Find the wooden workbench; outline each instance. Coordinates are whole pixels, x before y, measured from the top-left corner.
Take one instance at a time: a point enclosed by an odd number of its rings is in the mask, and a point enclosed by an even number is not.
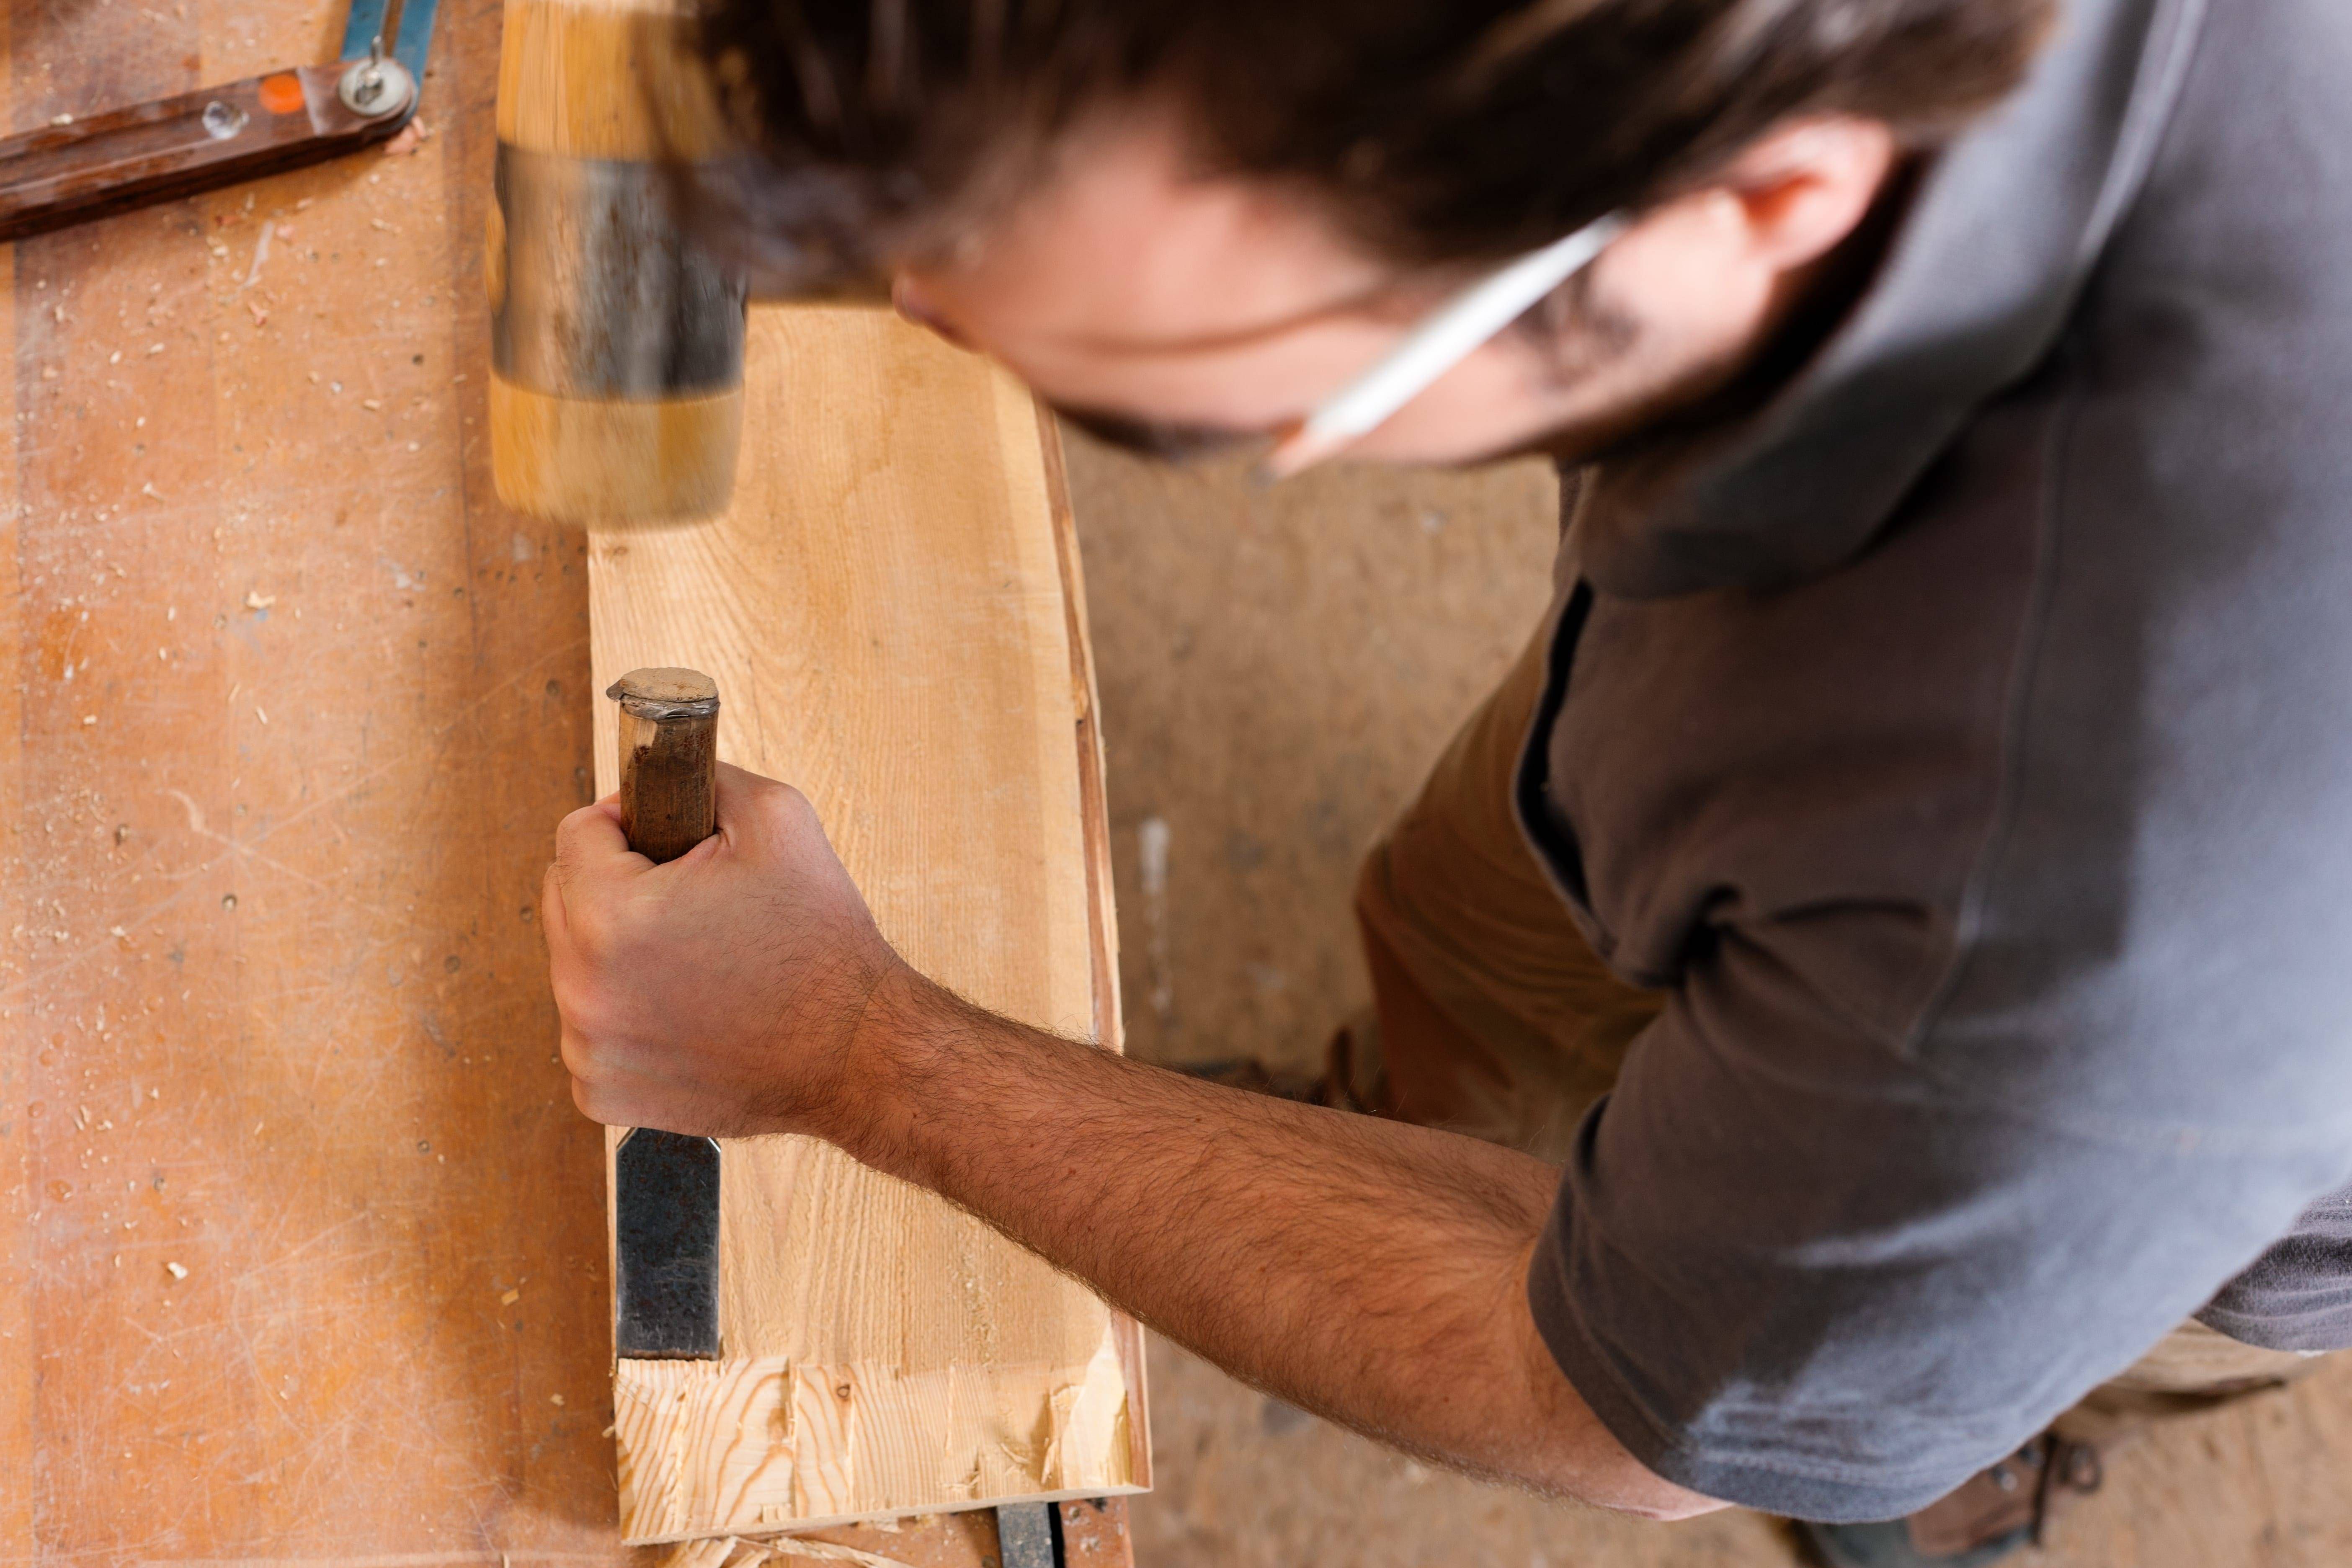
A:
[[[479,0],[443,7],[421,108],[425,134],[401,148],[0,248],[11,437],[0,451],[0,1562],[512,1564],[616,1561],[600,1132],[571,1108],[533,908],[554,821],[590,795],[585,540],[500,510],[486,473],[480,257],[499,16]],[[10,129],[331,53],[340,9],[93,3],[16,5],[6,23]],[[992,1558],[993,1525],[983,1514],[826,1538],[928,1568]],[[1071,1505],[1069,1539],[1104,1564],[1127,1559],[1123,1510]]]

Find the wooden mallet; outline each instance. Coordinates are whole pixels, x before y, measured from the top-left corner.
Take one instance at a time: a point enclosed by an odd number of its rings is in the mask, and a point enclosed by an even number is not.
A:
[[[485,272],[493,319],[489,421],[495,488],[504,504],[551,520],[584,526],[705,518],[723,511],[731,492],[742,418],[745,288],[677,228],[667,196],[665,164],[712,157],[723,142],[716,95],[688,44],[684,0],[506,0],[497,112],[496,199],[490,212]]]

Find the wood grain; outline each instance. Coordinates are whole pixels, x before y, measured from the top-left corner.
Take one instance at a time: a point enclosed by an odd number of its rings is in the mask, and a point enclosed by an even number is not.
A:
[[[555,820],[592,796],[592,746],[584,538],[500,508],[488,476],[481,233],[488,203],[499,8],[485,0],[444,0],[413,153],[351,158],[0,248],[0,1563],[346,1565],[358,1559],[457,1568],[625,1568],[616,1518],[601,1135],[573,1110],[559,1063],[535,904]],[[12,130],[323,56],[341,32],[341,0],[276,6],[0,6],[0,105]],[[934,1568],[982,1568],[994,1540],[985,1513],[900,1529],[827,1529],[824,1541]]]
[[[914,965],[991,1009],[1076,1037],[1118,1043],[1090,678],[1075,614],[1053,453],[1029,395],[1000,373],[875,310],[755,309],[747,364],[746,459],[731,510],[709,524],[593,534],[590,559],[592,655],[598,682],[638,666],[684,665],[708,672],[724,693],[720,756],[794,784],[809,795],[886,933]],[[1034,1496],[1124,1492],[1148,1484],[1139,1346],[1133,1324],[970,1216],[812,1140],[779,1137],[728,1143],[722,1213],[721,1363],[620,1363],[614,1382],[625,1534],[668,1539]],[[617,756],[599,736],[599,787],[616,778]]]
[[[36,1279],[44,1253],[33,1128],[21,1125],[22,1109],[34,1094],[36,1061],[25,1029],[13,1023],[32,999],[26,994],[7,994],[0,1022],[0,1543],[21,1550],[36,1542],[37,1479],[41,1461]],[[0,822],[21,826],[26,781],[25,723],[23,553],[19,440],[0,440],[0,648],[12,679],[0,679]],[[15,308],[0,311],[0,353],[12,369],[18,365]],[[0,247],[0,283],[13,301],[16,247]],[[14,994],[25,984],[13,954],[0,973]],[[7,870],[23,869],[28,858],[20,852],[7,857]],[[9,381],[11,405],[21,405],[17,372]],[[12,916],[23,902],[12,898],[0,910]],[[0,107],[5,107],[6,83],[0,79]]]

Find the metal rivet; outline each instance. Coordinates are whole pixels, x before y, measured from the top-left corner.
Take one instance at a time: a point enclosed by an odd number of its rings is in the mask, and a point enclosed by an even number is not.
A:
[[[338,97],[348,110],[367,119],[381,119],[404,109],[415,94],[415,81],[398,61],[384,55],[379,38],[372,47],[371,58],[354,63],[344,73],[338,82]]]

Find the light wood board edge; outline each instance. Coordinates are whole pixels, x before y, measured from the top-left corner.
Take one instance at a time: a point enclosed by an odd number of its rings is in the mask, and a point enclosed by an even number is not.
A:
[[[1118,982],[1118,939],[1104,745],[1099,721],[1099,692],[1093,659],[1082,564],[1058,423],[1040,399],[1034,403],[1055,552],[1059,564],[1071,658],[1087,897],[1096,1041],[1105,1048],[1124,1053],[1123,1018]],[[1109,1310],[1129,1398],[1129,1465],[1135,1491],[1148,1491],[1152,1485],[1146,1356],[1140,1324],[1115,1306]]]

